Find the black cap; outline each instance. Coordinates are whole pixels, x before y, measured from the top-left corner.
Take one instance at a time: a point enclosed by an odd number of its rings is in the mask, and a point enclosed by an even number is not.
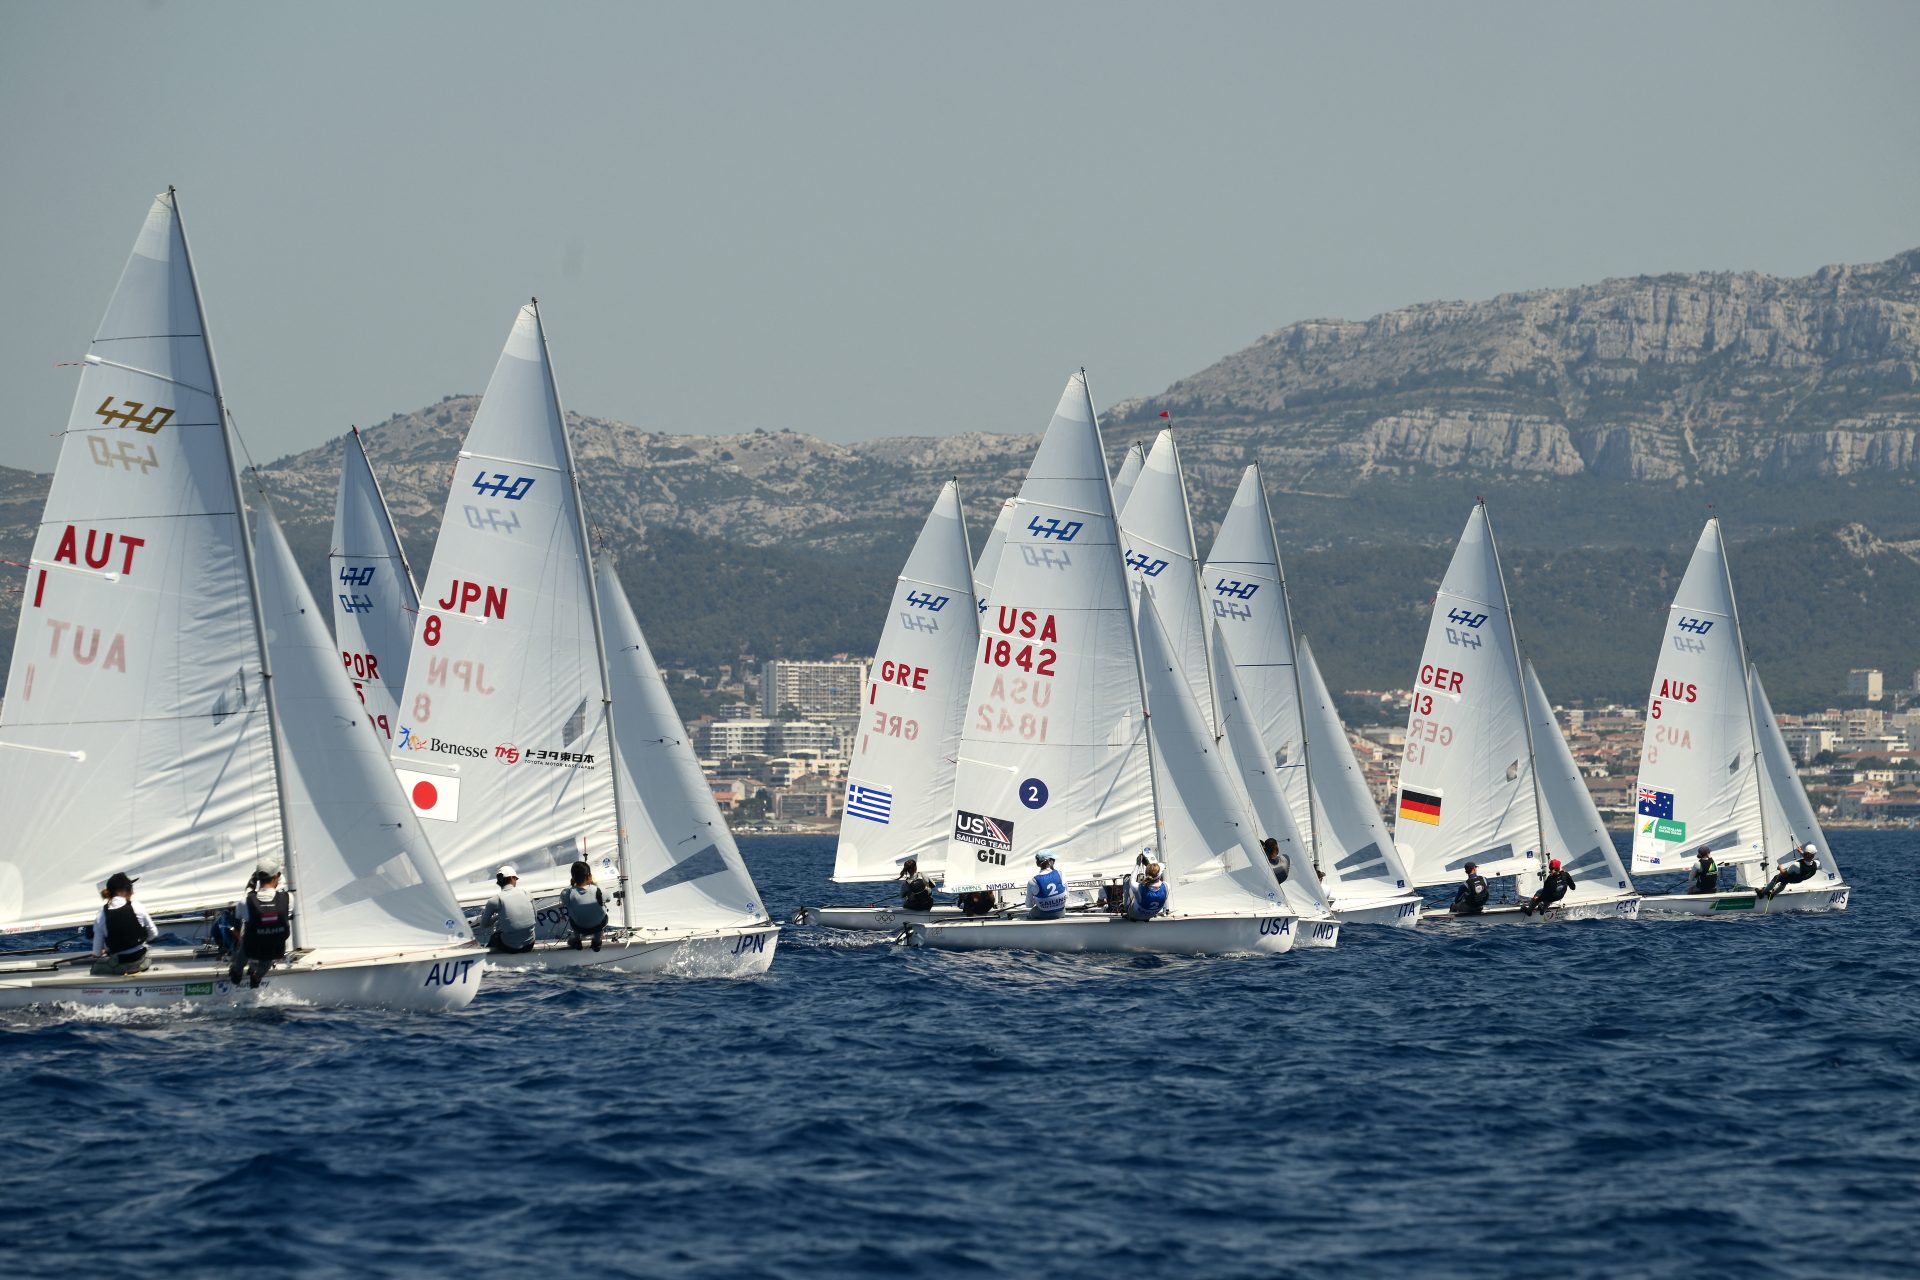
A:
[[[107,882],[106,887],[109,892],[121,894],[130,892],[137,878],[131,877],[122,871],[112,875]]]
[[[1702,857],[1706,857],[1710,856],[1710,851],[1709,847],[1702,845],[1697,851],[1697,856]]]

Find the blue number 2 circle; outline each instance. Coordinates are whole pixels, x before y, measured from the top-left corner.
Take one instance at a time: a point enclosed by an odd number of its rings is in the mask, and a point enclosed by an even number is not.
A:
[[[1019,783],[1019,800],[1025,807],[1036,810],[1045,806],[1049,798],[1048,786],[1039,778],[1029,778]]]

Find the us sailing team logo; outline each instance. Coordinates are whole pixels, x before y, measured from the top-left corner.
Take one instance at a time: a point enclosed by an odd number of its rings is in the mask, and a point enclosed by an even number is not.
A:
[[[1014,824],[1011,820],[991,817],[962,810],[956,812],[953,840],[1008,852],[1012,847]]]

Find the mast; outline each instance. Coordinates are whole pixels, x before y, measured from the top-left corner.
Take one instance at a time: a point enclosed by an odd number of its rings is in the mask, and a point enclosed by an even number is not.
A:
[[[1535,874],[1540,876],[1549,861],[1544,838],[1544,808],[1540,789],[1531,715],[1527,707],[1527,688],[1503,569],[1483,498],[1478,503],[1486,528],[1489,545],[1496,567],[1496,576],[1503,599],[1503,610],[1507,618],[1515,675],[1521,698],[1522,720],[1526,735],[1530,781],[1535,810],[1536,850],[1539,856]]]
[[[1717,516],[1710,519],[1719,551],[1723,581],[1732,613],[1732,621],[1745,689],[1743,700],[1746,708],[1749,731],[1749,760],[1756,787],[1761,835],[1761,854],[1760,865],[1763,882],[1770,868],[1770,844],[1767,830],[1765,797],[1762,789],[1765,785],[1760,773],[1758,728],[1754,718],[1751,692],[1752,668],[1746,650],[1725,546]]]
[[[1321,872],[1318,838],[1318,823],[1311,777],[1311,759],[1309,731],[1296,637],[1291,616],[1290,595],[1285,581],[1284,568],[1273,530],[1270,502],[1256,461],[1254,468],[1259,486],[1265,520],[1263,527],[1269,537],[1282,600],[1282,612],[1296,696],[1296,715],[1300,728],[1301,765],[1306,780],[1308,828],[1311,861],[1318,876]]]
[[[629,887],[626,828],[621,805],[619,775],[620,759],[615,734],[610,675],[589,534],[586,526],[577,467],[553,372],[551,356],[538,310],[537,297],[528,304],[533,311],[542,349],[542,360],[549,396],[557,417],[568,470],[572,499],[572,510],[581,542],[602,695],[603,715],[608,731],[609,775],[612,779],[616,850],[623,927],[633,928],[632,896]]]
[[[218,410],[244,564],[261,667],[263,690],[272,752],[275,793],[280,819],[286,876],[290,895],[299,889],[295,843],[286,797],[284,748],[273,680],[271,659],[265,632],[259,578],[234,447],[234,434],[221,383],[203,301],[175,189],[170,185],[167,192],[181,239],[182,249],[193,291],[200,332],[207,351],[213,394]],[[306,949],[302,912],[295,910],[291,914],[289,943],[292,950]]]
[[[408,591],[417,610],[418,592],[412,568],[377,476],[366,453],[361,435],[356,425],[349,428],[351,436],[365,466],[384,520],[399,554]]]

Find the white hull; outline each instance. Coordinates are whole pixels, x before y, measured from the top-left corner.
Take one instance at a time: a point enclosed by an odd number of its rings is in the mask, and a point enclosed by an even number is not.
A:
[[[977,919],[908,925],[908,940],[911,945],[950,950],[1018,949],[1050,952],[1209,955],[1241,953],[1276,954],[1290,950],[1296,943],[1295,918],[1288,916],[1211,915],[1158,918],[1144,923],[1106,914],[1067,916],[1057,920]]]
[[[735,978],[753,976],[767,972],[777,947],[779,926],[768,923],[732,929],[699,931],[609,929],[604,936],[602,949],[596,953],[587,944],[576,950],[561,942],[538,942],[532,952],[519,954],[485,953],[489,966],[512,968],[585,969],[634,975],[661,975],[691,978]]]
[[[1336,901],[1331,904],[1335,917],[1342,923],[1350,925],[1382,926],[1410,929],[1418,928],[1421,912],[1421,899],[1413,895],[1381,900],[1369,900],[1353,902]]]
[[[1342,922],[1336,915],[1323,918],[1296,918],[1294,949],[1331,949],[1337,946]]]
[[[0,965],[0,1008],[53,1004],[133,1008],[184,1006],[192,1008],[248,1007],[291,1004],[364,1007],[431,1012],[457,1010],[470,1003],[482,980],[484,954],[470,945],[404,953],[335,950],[309,951],[273,967],[256,990],[229,981],[226,963],[182,951],[153,951],[151,967],[135,976],[101,976],[88,973],[88,958],[57,968],[44,963]]]
[[[1757,894],[1751,889],[1707,894],[1669,894],[1647,895],[1643,900],[1643,912],[1649,915],[1689,915],[1698,916],[1752,914],[1758,909]]]
[[[1816,889],[1797,890],[1791,887],[1784,889],[1769,901],[1760,902],[1761,913],[1846,911],[1850,896],[1850,886],[1843,884],[1837,887],[1824,886]]]
[[[910,923],[926,923],[967,918],[957,906],[941,904],[926,912],[912,912],[899,907],[804,907],[796,915],[794,923],[827,928],[860,931],[895,932]]]
[[[1644,899],[1635,895],[1551,906],[1541,913],[1524,913],[1518,905],[1490,907],[1477,915],[1456,915],[1443,908],[1426,910],[1421,918],[1434,922],[1447,921],[1483,924],[1543,924],[1594,920],[1637,919]]]

